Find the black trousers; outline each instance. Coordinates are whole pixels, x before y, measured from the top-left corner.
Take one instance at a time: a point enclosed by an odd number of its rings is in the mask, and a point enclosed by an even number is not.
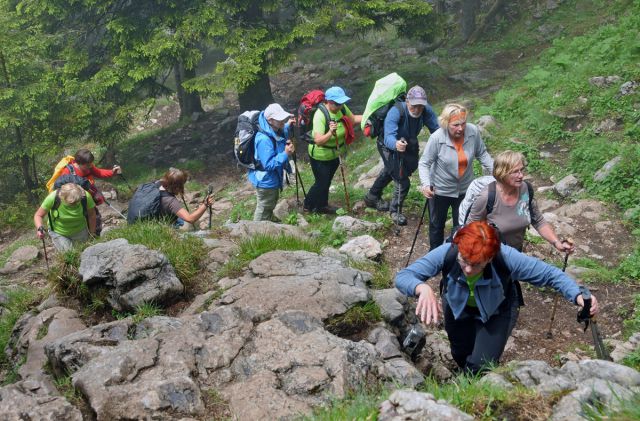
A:
[[[339,166],[339,160],[338,158],[328,161],[319,161],[310,156],[310,162],[315,181],[307,193],[304,203],[304,208],[311,210],[320,209],[328,205],[329,189],[334,175]]]
[[[369,195],[377,197],[381,197],[385,188],[391,181],[395,181],[394,191],[389,209],[391,213],[398,212],[408,193],[410,188],[410,177],[417,167],[413,165],[414,161],[417,163],[417,155],[409,152],[402,154],[402,165],[400,165],[400,155],[391,151],[378,141],[377,146],[384,163],[384,167],[374,182],[369,191]]]
[[[493,315],[485,324],[475,316],[479,315],[477,308],[467,306],[458,320],[455,319],[446,299],[442,300],[444,315],[444,324],[450,343],[452,356],[460,368],[475,374],[484,370],[487,364],[498,363],[513,328],[516,324],[519,312],[518,301],[511,292],[510,298],[506,299],[499,308],[498,313]]]
[[[454,231],[458,224],[458,212],[460,204],[464,198],[464,194],[456,198],[454,197],[440,196],[436,194],[429,201],[429,233],[430,251],[444,243],[444,230],[450,206],[452,209],[453,225]]]

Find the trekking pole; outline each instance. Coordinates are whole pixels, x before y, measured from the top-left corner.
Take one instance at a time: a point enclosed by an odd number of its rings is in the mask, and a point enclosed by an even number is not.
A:
[[[597,358],[602,360],[613,361],[604,343],[595,317],[590,314],[592,299],[591,294],[588,288],[584,286],[580,287],[584,305],[577,315],[577,319],[578,323],[584,323],[584,333],[590,326],[591,328],[592,337]]]
[[[397,190],[397,203],[395,223],[395,234],[397,237],[400,233],[399,217],[400,219],[402,205],[401,200],[401,189],[400,180],[403,175],[403,153],[399,153],[399,163],[398,180],[394,183]]]
[[[421,226],[422,225],[425,214],[427,211],[429,200],[429,198],[425,198],[425,203],[423,207],[420,219],[413,240],[407,260],[405,266],[406,267],[408,266],[411,256],[413,252],[414,248]],[[433,188],[431,185],[430,189],[433,190]],[[429,217],[430,219],[430,214]]]
[[[552,329],[559,299],[559,295],[556,293],[555,295],[548,329],[546,333],[546,338],[550,340],[553,336]],[[566,251],[563,265],[562,272],[565,272],[567,265],[569,255],[568,251],[567,253]]]
[[[209,210],[209,218],[208,225],[210,231],[212,227],[212,205],[210,205],[208,206]],[[207,196],[205,199],[206,202],[210,195],[212,195],[213,189],[213,187],[210,183],[208,186]]]
[[[345,199],[347,211],[347,213],[350,213],[350,208],[349,193],[348,193],[346,177],[343,160],[341,155],[339,149],[338,137],[336,135],[336,150],[338,154],[339,161],[339,165],[341,172],[341,174],[343,181],[345,195]]]
[[[121,217],[126,220],[127,219],[126,216],[125,216],[113,206],[105,199],[104,203],[108,206],[113,210]]]
[[[50,268],[48,256],[46,248],[45,240],[44,235],[44,229],[41,225],[38,229],[39,232],[43,234],[42,241],[44,254],[47,268],[47,271],[50,271]]]
[[[131,192],[132,190],[133,192],[133,188],[130,185],[127,180],[122,173],[117,174],[120,176],[125,183]]]

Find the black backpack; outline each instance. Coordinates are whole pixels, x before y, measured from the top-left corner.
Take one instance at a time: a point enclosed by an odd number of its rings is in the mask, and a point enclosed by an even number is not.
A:
[[[524,302],[521,287],[518,281],[512,281],[511,272],[507,266],[501,251],[499,251],[489,264],[494,268],[501,281],[505,297],[509,297],[511,293],[511,288],[515,285],[519,306],[524,306]],[[458,252],[458,247],[456,244],[452,244],[445,256],[441,273],[442,276],[439,287],[441,296],[447,292],[447,277],[457,262]]]
[[[54,183],[53,187],[56,191],[53,205],[48,214],[49,225],[51,230],[55,232],[54,225],[54,221],[57,216],[55,215],[61,203],[61,200],[59,196],[59,190],[63,185],[71,183],[79,185],[81,187],[86,191],[90,191],[91,187],[92,187],[90,183],[86,178],[73,174],[65,174],[58,177]],[[88,225],[87,199],[86,195],[81,198],[81,202],[83,213]]]
[[[255,135],[260,132],[267,134],[259,127],[259,119],[260,111],[247,111],[239,115],[236,128],[234,143],[234,155],[238,164],[239,165],[252,170],[263,170],[262,166],[260,162],[255,160]],[[276,141],[271,136],[267,136],[273,141],[274,150],[276,150]]]
[[[170,194],[160,190],[158,182],[150,182],[139,185],[128,204],[127,219],[128,224],[132,224],[140,220],[151,219],[157,219],[163,216],[163,213],[161,205],[161,198]]]

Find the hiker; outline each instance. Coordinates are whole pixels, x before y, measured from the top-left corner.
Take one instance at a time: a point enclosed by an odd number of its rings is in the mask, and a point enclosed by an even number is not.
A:
[[[486,173],[490,174],[493,167],[493,162],[480,135],[479,129],[474,125],[467,122],[467,109],[460,104],[447,104],[439,117],[440,128],[431,135],[418,165],[422,193],[428,199],[430,219],[429,224],[429,235],[430,249],[433,250],[444,242],[444,229],[448,214],[449,208],[452,208],[454,231],[457,227],[458,221],[458,209],[468,187],[473,180],[473,160],[477,158]]]
[[[384,132],[378,137],[377,148],[383,160],[384,167],[378,176],[364,199],[366,206],[382,211],[390,211],[392,219],[399,225],[407,225],[407,219],[401,212],[402,206],[410,187],[410,177],[417,168],[419,157],[419,146],[417,137],[425,125],[432,134],[439,128],[437,117],[427,100],[426,92],[419,86],[414,86],[408,92],[404,103],[396,102],[397,105],[390,108],[384,120]],[[390,205],[382,199],[383,189],[393,180],[397,183]]]
[[[45,235],[44,220],[48,213],[49,225],[48,232],[56,249],[61,252],[69,250],[76,244],[87,241],[90,234],[95,236],[96,222],[96,215],[95,204],[90,194],[77,184],[68,183],[47,195],[47,196],[35,213],[33,218],[38,238],[43,240]]]
[[[543,238],[555,247],[560,253],[571,253],[576,249],[571,242],[560,240],[551,225],[544,218],[538,208],[536,201],[529,197],[529,187],[524,179],[527,163],[523,153],[507,150],[495,156],[493,174],[496,181],[495,190],[495,198],[491,212],[487,215],[487,204],[489,192],[489,184],[482,190],[472,204],[467,221],[487,220],[499,229],[502,242],[522,252],[526,229],[531,224]]]
[[[485,221],[474,221],[459,229],[451,242],[439,246],[398,273],[396,279],[396,287],[406,296],[417,296],[416,315],[424,324],[437,324],[440,317],[444,317],[444,326],[449,338],[452,356],[460,368],[475,374],[484,370],[487,364],[498,363],[513,327],[512,318],[517,316],[518,301],[516,292],[512,285],[511,278],[527,282],[537,287],[550,286],[562,293],[567,300],[582,307],[584,303],[580,287],[567,275],[559,269],[540,260],[526,255],[507,245],[501,244],[497,230]],[[443,281],[440,288],[441,303],[438,303],[434,290],[426,281],[441,272]],[[596,298],[592,295],[591,315],[595,315],[598,309]]]
[[[261,164],[255,169],[250,169],[247,177],[256,189],[256,207],[253,218],[254,221],[273,220],[273,211],[277,203],[284,179],[283,171],[292,172],[288,161],[295,151],[293,143],[288,139],[294,121],[293,114],[286,112],[279,104],[275,103],[267,106],[265,110],[259,115],[258,122],[260,129],[256,135],[254,143],[255,153],[255,162]]]
[[[95,178],[110,178],[117,174],[123,174],[120,165],[115,165],[110,169],[97,168],[94,164],[95,157],[89,149],[82,148],[75,153],[74,158],[62,171],[59,175],[70,174],[77,175],[87,179],[91,185],[90,193],[96,205],[95,211],[96,213],[96,231],[95,235],[99,236],[102,230],[102,219],[97,206],[107,202],[95,185]]]
[[[163,176],[159,182],[159,188],[161,193],[160,206],[160,212],[161,216],[167,216],[171,222],[177,227],[181,226],[186,222],[193,224],[198,220],[213,203],[213,196],[207,195],[201,204],[191,213],[186,208],[186,204],[184,204],[175,196],[180,196],[184,199],[184,188],[189,176],[188,172],[175,168],[170,168]]]
[[[311,166],[315,181],[309,190],[304,202],[304,211],[309,212],[315,212],[329,214],[335,214],[338,208],[328,203],[329,189],[334,175],[340,163],[340,158],[338,154],[346,152],[346,144],[350,143],[355,137],[353,129],[355,124],[361,123],[362,115],[354,115],[349,109],[346,104],[350,99],[342,88],[335,86],[325,90],[325,99],[321,106],[325,107],[330,118],[328,125],[324,114],[319,107],[313,115],[313,137],[314,143],[308,146]]]

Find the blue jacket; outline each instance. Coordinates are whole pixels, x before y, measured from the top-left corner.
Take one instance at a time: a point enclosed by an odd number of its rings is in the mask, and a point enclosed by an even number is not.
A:
[[[540,260],[526,255],[509,246],[502,244],[501,248],[506,266],[511,271],[512,279],[527,282],[538,287],[549,286],[562,293],[567,300],[575,304],[575,300],[581,291],[575,281],[559,269]],[[399,272],[396,277],[396,287],[404,294],[408,296],[414,296],[416,287],[441,272],[446,254],[452,243],[446,243],[431,251],[427,254]],[[487,279],[484,275],[476,282],[474,290],[475,298],[482,322],[487,322],[491,316],[495,314],[505,297],[501,281],[495,270],[491,267],[492,276]],[[452,269],[447,278],[447,286],[446,299],[456,319],[460,317],[467,303],[469,296],[469,290],[466,278],[461,270]]]
[[[290,173],[292,172],[289,164],[288,155],[284,152],[290,129],[289,124],[285,125],[283,136],[278,135],[268,123],[264,116],[264,112],[260,112],[258,123],[262,131],[256,134],[254,146],[255,149],[254,154],[255,162],[259,161],[262,165],[263,170],[249,170],[248,178],[255,188],[274,189],[283,187],[283,169]],[[276,140],[274,150],[274,143],[272,139]]]
[[[399,109],[395,105],[390,108],[385,118],[384,125],[384,142],[386,147],[391,150],[396,150],[395,144],[397,140],[404,137],[408,141],[417,138],[424,125],[428,127],[430,133],[434,133],[439,127],[437,116],[430,105],[425,106],[423,113],[420,117],[414,118],[409,115],[406,102],[402,102],[401,105],[404,117],[401,125],[401,115]]]

